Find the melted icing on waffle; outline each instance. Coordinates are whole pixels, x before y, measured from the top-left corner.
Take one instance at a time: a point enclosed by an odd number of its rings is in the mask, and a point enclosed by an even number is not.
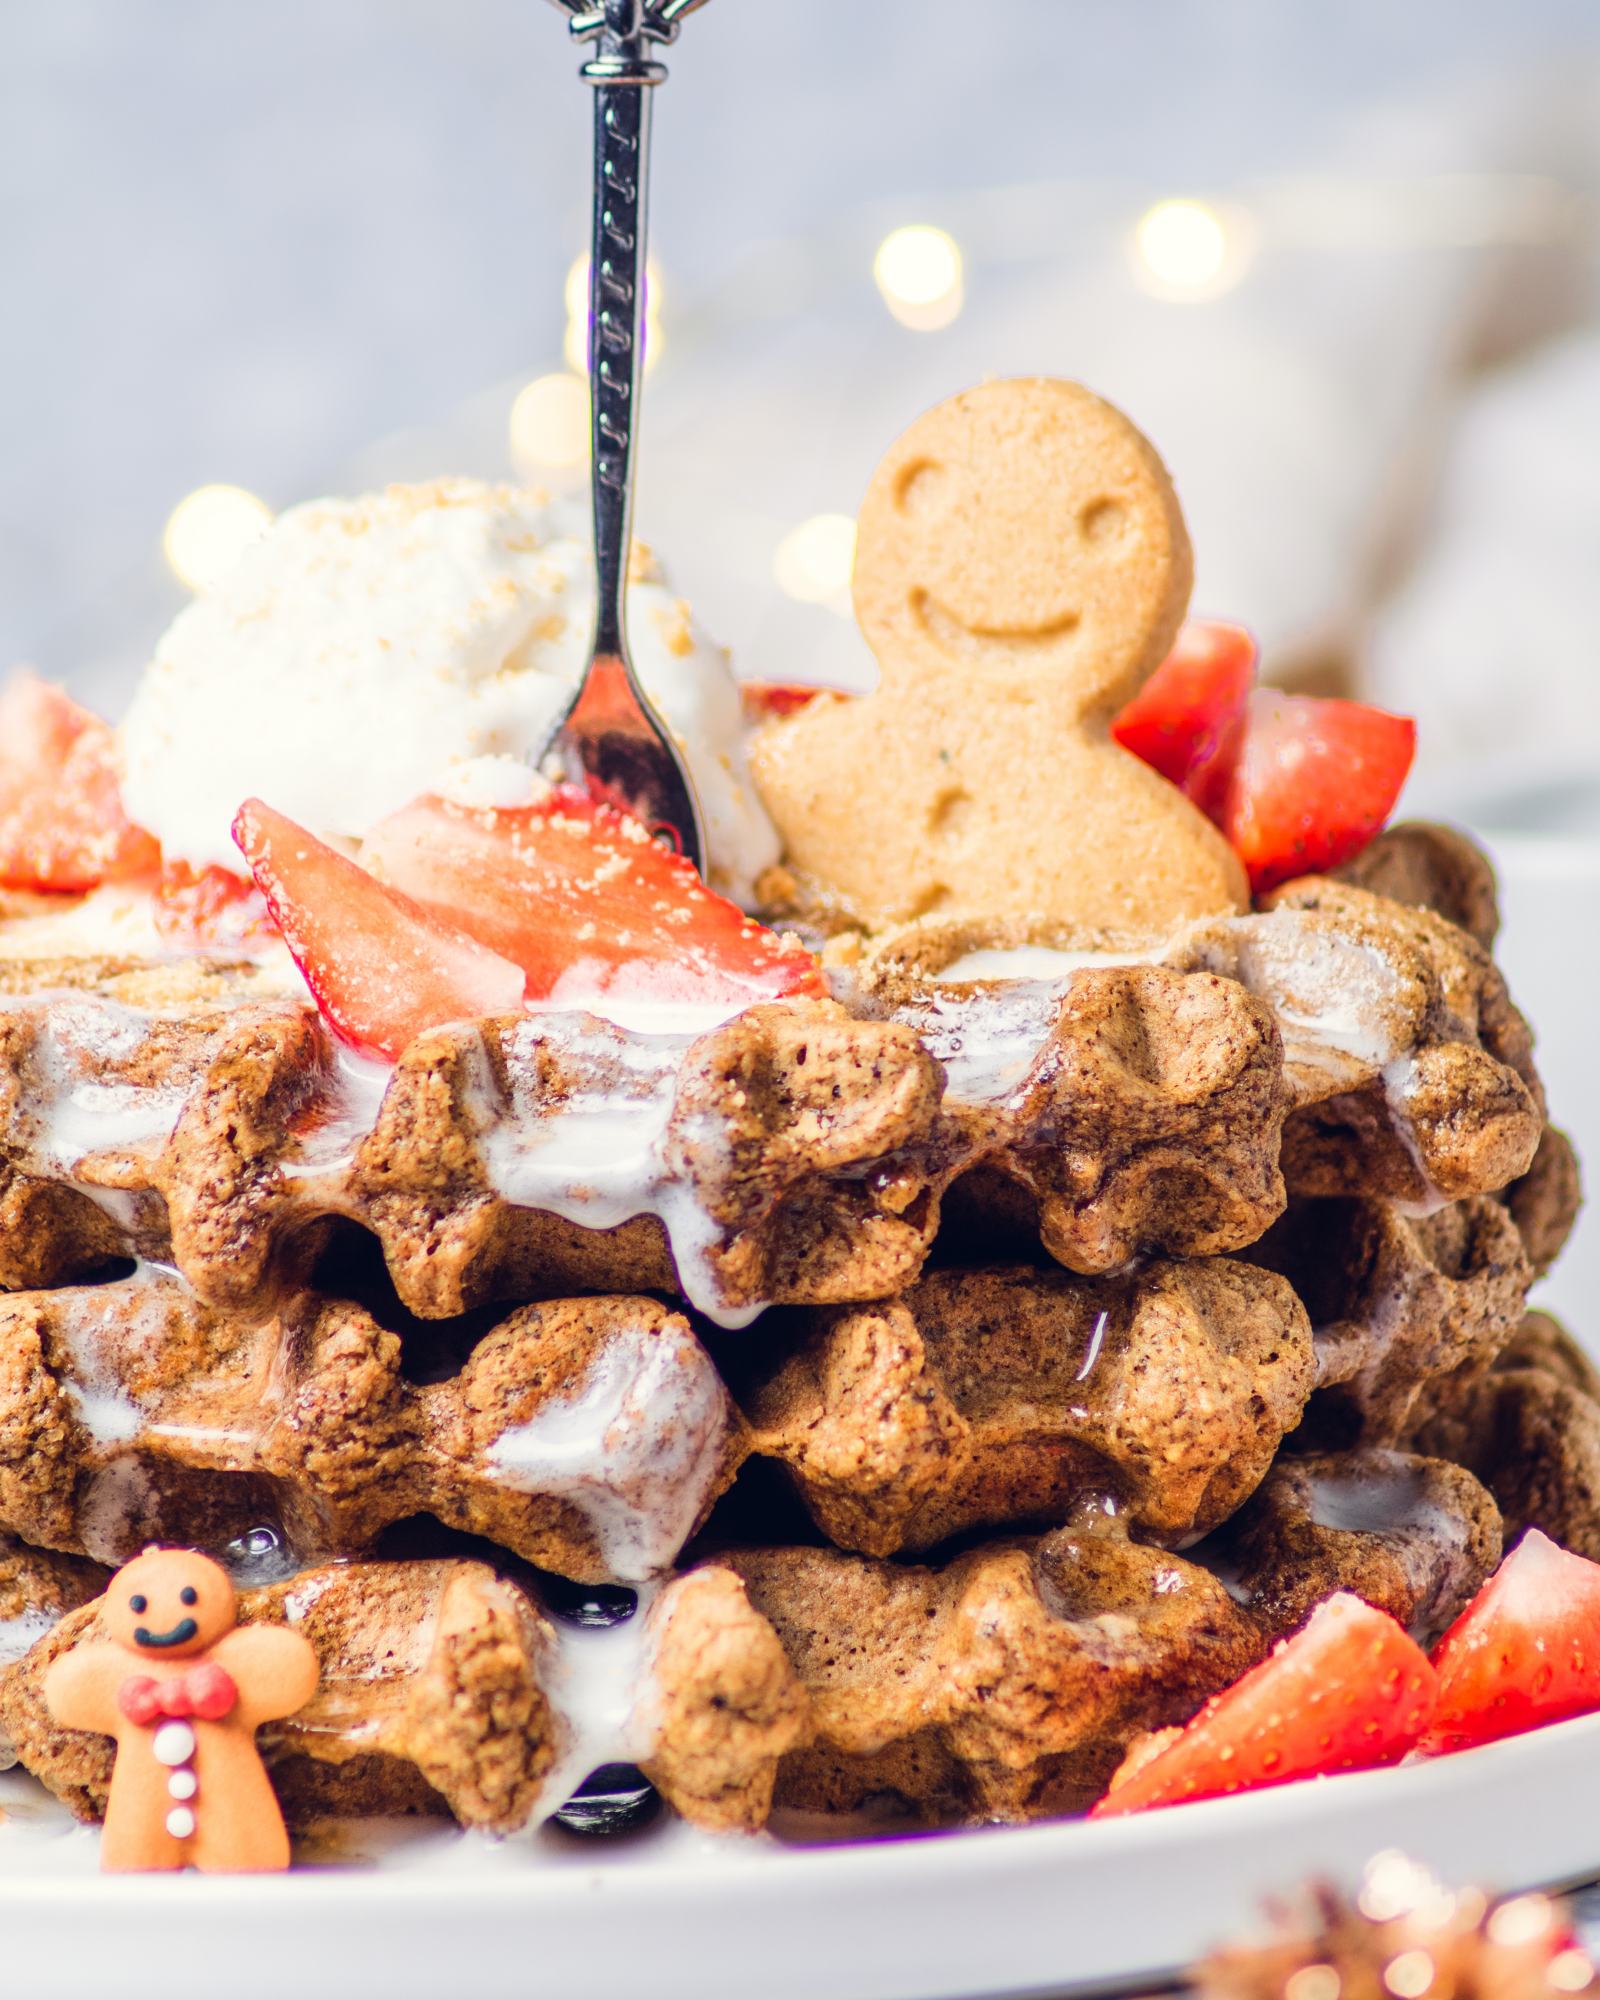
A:
[[[711,1360],[686,1328],[653,1334],[642,1329],[607,1340],[571,1396],[546,1403],[532,1419],[502,1433],[488,1453],[489,1464],[507,1487],[568,1499],[587,1518],[608,1573],[622,1581],[639,1582],[669,1567],[693,1531],[717,1478],[731,1414],[731,1403]]]

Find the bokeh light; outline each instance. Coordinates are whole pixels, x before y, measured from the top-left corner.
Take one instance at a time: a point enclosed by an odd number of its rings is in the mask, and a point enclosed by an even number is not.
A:
[[[1184,301],[1200,301],[1215,298],[1231,288],[1244,275],[1253,255],[1254,233],[1244,213],[1190,198],[1169,198],[1154,203],[1137,222],[1132,241],[1134,274],[1144,289],[1161,298]]]
[[[954,322],[964,306],[964,269],[961,249],[950,233],[929,224],[905,225],[890,232],[880,244],[873,261],[873,278],[891,314],[902,324],[919,331],[936,331]]]
[[[773,556],[773,575],[780,589],[792,599],[807,603],[824,604],[848,613],[850,584],[855,552],[856,524],[850,516],[825,512],[806,519],[784,536]]]
[[[538,377],[524,386],[513,401],[509,423],[510,448],[513,461],[520,471],[576,468],[586,462],[590,448],[590,418],[588,385],[581,373],[559,372]]]
[[[163,532],[162,547],[166,561],[179,580],[196,593],[212,588],[235,564],[245,548],[262,534],[273,519],[273,512],[262,499],[238,486],[220,483],[204,485],[185,496],[170,513]]]

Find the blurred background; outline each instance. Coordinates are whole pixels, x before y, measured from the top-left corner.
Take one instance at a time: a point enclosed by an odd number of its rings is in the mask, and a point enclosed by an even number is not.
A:
[[[1253,0],[719,0],[687,23],[658,105],[650,380],[638,526],[747,676],[863,682],[872,670],[847,615],[853,508],[880,449],[924,405],[990,372],[1076,375],[1123,404],[1159,444],[1182,491],[1198,554],[1197,606],[1254,626],[1270,673],[1298,686],[1351,689],[1425,718],[1411,806],[1469,820],[1493,840],[1512,881],[1510,952],[1547,1047],[1600,1139],[1588,1004],[1600,975],[1593,915],[1600,875],[1600,17],[1594,0],[1343,0],[1335,7]],[[161,626],[276,508],[314,494],[457,470],[583,489],[582,345],[590,106],[559,16],[541,0],[279,0],[263,9],[186,0],[14,0],[0,9],[0,397],[0,662],[26,658],[114,714]]]

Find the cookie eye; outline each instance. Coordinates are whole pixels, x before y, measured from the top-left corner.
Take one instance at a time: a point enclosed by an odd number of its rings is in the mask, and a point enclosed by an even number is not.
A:
[[[129,1607],[137,1615],[142,1615],[147,1609],[149,1600],[142,1594],[133,1594],[129,1600]]]
[[[198,1594],[193,1586],[185,1586],[180,1593],[180,1601],[186,1606],[192,1606],[197,1602]]]

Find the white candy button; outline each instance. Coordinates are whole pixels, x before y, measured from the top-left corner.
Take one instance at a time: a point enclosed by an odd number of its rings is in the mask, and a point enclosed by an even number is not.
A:
[[[170,1796],[177,1801],[190,1801],[196,1794],[198,1787],[197,1775],[192,1768],[181,1767],[172,1771],[169,1777],[167,1787]]]
[[[188,1762],[193,1757],[196,1746],[196,1738],[192,1727],[184,1720],[168,1720],[156,1731],[152,1744],[152,1753],[158,1762],[167,1766],[174,1766]]]
[[[177,1806],[170,1811],[166,1819],[166,1827],[169,1834],[176,1839],[183,1840],[192,1836],[196,1826],[196,1818],[194,1812],[186,1806]]]

